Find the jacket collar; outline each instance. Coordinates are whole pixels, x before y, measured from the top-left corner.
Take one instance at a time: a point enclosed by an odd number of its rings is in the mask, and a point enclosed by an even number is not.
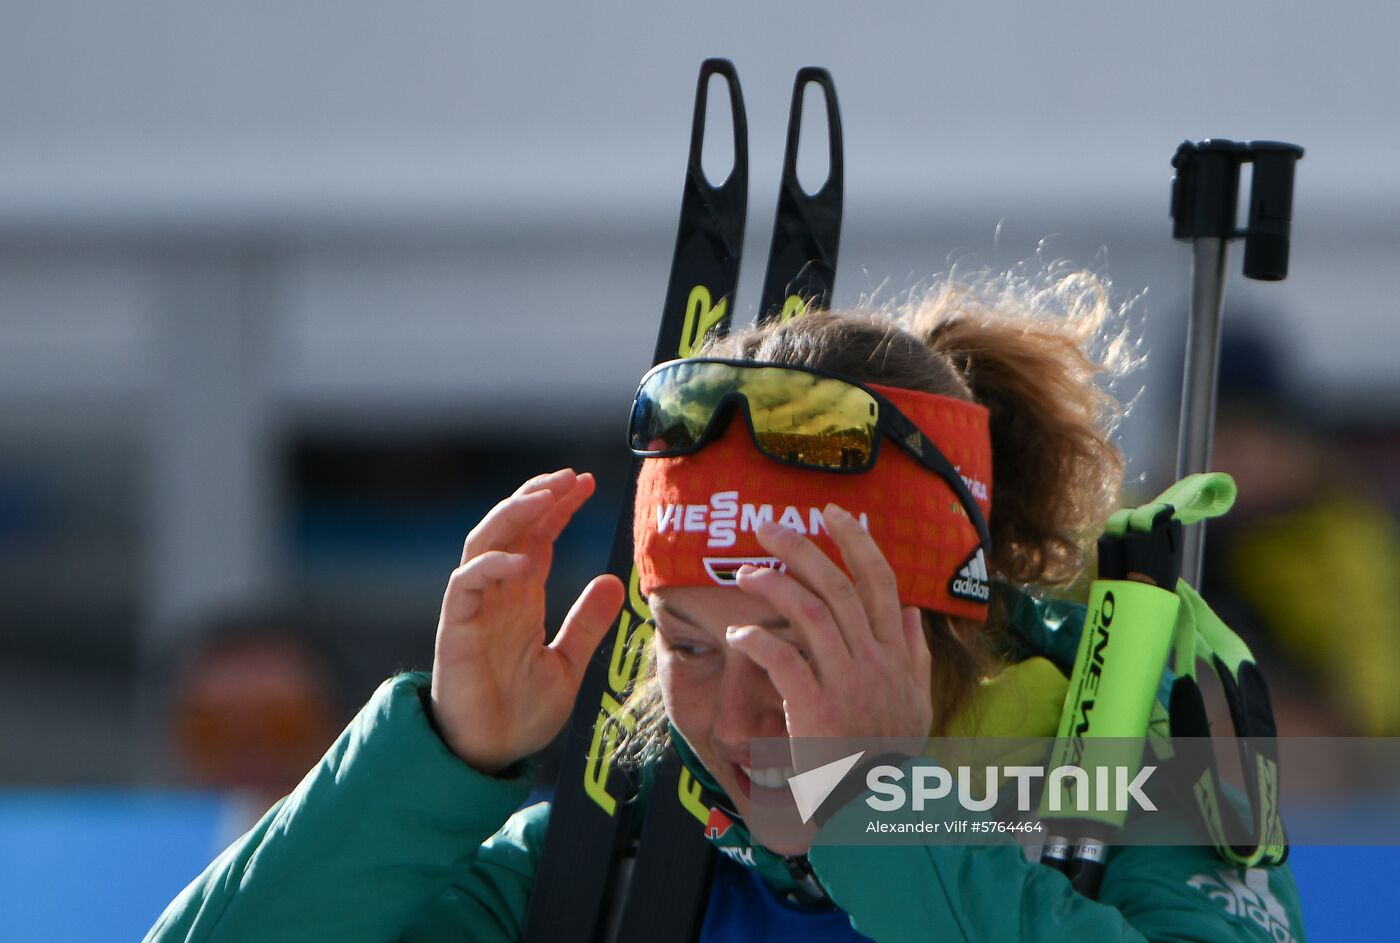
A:
[[[702,801],[710,810],[705,836],[721,853],[740,864],[758,873],[775,892],[793,902],[807,906],[833,906],[812,870],[805,856],[786,856],[780,855],[753,841],[751,834],[729,798],[721,789],[677,730],[672,726],[669,732],[679,758],[693,777],[704,789]]]

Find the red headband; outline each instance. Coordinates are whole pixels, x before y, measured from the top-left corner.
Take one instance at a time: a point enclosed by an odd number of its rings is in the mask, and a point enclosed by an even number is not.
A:
[[[882,441],[876,466],[863,474],[840,474],[792,467],[764,457],[755,447],[742,415],[735,415],[726,432],[694,453],[677,457],[644,459],[634,503],[634,548],[643,594],[665,586],[730,584],[741,564],[779,565],[759,543],[754,532],[763,520],[773,520],[811,537],[840,566],[841,554],[822,523],[821,508],[833,501],[863,521],[896,574],[901,603],[985,622],[990,578],[976,530],[950,486],[892,441]],[[867,384],[893,402],[957,468],[988,520],[991,508],[991,450],[987,410],[977,404],[919,391]]]

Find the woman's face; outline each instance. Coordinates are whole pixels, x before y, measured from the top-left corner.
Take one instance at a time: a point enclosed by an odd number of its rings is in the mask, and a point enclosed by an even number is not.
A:
[[[750,811],[757,800],[766,810],[792,802],[786,783],[792,768],[755,768],[750,755],[750,741],[755,738],[787,738],[783,701],[764,669],[726,643],[726,627],[757,625],[797,644],[797,638],[785,619],[767,601],[734,588],[682,586],[659,589],[649,599],[655,620],[657,669],[668,717],[735,806],[737,812],[752,824]],[[781,847],[765,841],[772,850],[785,854],[803,853],[807,847]]]

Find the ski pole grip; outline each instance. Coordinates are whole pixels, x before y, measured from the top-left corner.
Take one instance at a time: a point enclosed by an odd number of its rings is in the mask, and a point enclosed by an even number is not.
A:
[[[1181,574],[1183,557],[1183,531],[1181,521],[1174,518],[1175,508],[1166,504],[1155,516],[1150,531],[1129,530],[1120,535],[1105,534],[1098,542],[1100,579],[1143,581],[1172,592]]]
[[[1127,809],[1111,809],[1098,769],[1134,765],[1142,756],[1144,737],[1173,635],[1180,600],[1176,593],[1144,582],[1098,579],[1091,585],[1088,610],[1051,760],[1051,768],[1077,767],[1090,772],[1092,803],[1083,801],[1066,778],[1048,785],[1042,797],[1041,816],[1046,819],[1073,818],[1115,828],[1122,827]]]

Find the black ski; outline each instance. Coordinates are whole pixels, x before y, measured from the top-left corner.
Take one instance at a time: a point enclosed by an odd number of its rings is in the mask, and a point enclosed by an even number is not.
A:
[[[759,313],[760,322],[830,306],[842,214],[842,138],[834,85],[827,70],[808,66],[798,72],[794,87],[772,246]],[[671,750],[658,767],[627,888],[615,943],[647,943],[697,940],[702,927],[716,852],[704,834],[705,809],[698,788]],[[824,185],[812,196],[805,193],[798,182],[796,169],[800,138],[803,95],[808,84],[818,84],[824,92],[829,128],[830,172]]]
[[[629,595],[617,628],[592,661],[569,725],[564,761],[525,927],[526,943],[562,941],[635,943],[696,940],[701,929],[716,852],[703,835],[706,807],[698,787],[671,749],[655,769],[637,842],[630,844],[635,786],[611,763],[610,756],[625,727],[619,708],[628,685],[636,678],[651,630],[632,564],[631,515],[633,488],[629,486],[610,560],[611,573],[628,574]],[[725,60],[707,60],[701,69],[677,242],[654,362],[694,353],[707,335],[728,330],[740,262],[747,196],[747,131],[742,99],[733,65]],[[842,137],[833,83],[825,69],[802,68],[795,83],[773,240],[760,309],[760,322],[829,306],[834,279],[842,203]],[[714,187],[705,178],[701,165],[708,81],[713,73],[726,77],[734,123],[735,166],[722,186]],[[804,193],[796,177],[803,94],[808,83],[822,86],[828,115],[830,167],[826,183],[814,194]]]
[[[629,585],[628,598],[615,631],[600,646],[587,671],[566,733],[566,746],[539,867],[536,874],[523,936],[526,943],[593,943],[612,929],[603,925],[609,903],[617,892],[619,867],[631,824],[635,787],[612,762],[612,752],[625,728],[618,708],[641,667],[641,655],[651,632],[644,600],[639,597],[632,553],[631,511],[638,462],[634,460],[608,567]],[[693,353],[709,332],[726,330],[736,288],[746,218],[748,173],[746,117],[736,72],[729,60],[711,59],[702,63],[697,90],[678,234],[654,363]],[[707,182],[701,164],[710,76],[722,75],[727,83],[733,122],[734,166],[719,188]],[[652,814],[677,806],[675,791],[654,790],[650,802]]]
[[[829,307],[834,284],[842,218],[844,180],[842,127],[834,84],[827,69],[808,66],[798,71],[794,84],[774,228],[767,269],[759,306],[759,324],[776,318],[785,319],[804,309],[821,310]],[[827,119],[829,166],[827,180],[816,192],[808,195],[798,180],[797,167],[804,96],[808,85],[818,85],[823,93]]]

